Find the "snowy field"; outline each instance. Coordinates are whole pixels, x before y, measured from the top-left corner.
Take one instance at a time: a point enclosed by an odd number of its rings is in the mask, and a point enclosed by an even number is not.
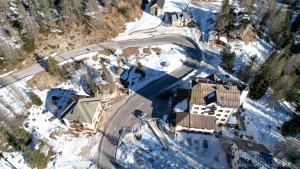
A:
[[[198,169],[207,167],[213,169],[223,169],[227,168],[226,156],[223,150],[222,151],[220,140],[214,136],[210,135],[206,135],[186,133],[180,133],[175,137],[172,135],[165,134],[169,144],[169,147],[166,149],[163,147],[155,135],[152,131],[147,125],[144,125],[133,132],[132,132],[125,135],[119,148],[117,152],[117,161],[122,167],[131,169],[138,168],[157,168],[188,169],[193,168]],[[206,149],[203,145],[203,140],[208,140],[208,146]]]
[[[141,54],[140,56],[131,56],[128,61],[128,65],[129,69],[121,76],[121,79],[126,79],[129,83],[129,89],[132,91],[136,91],[152,81],[157,79],[165,75],[170,73],[180,67],[186,61],[186,57],[183,49],[175,45],[160,45],[158,46],[152,46],[149,48],[158,48],[162,50],[158,56],[156,52],[155,53],[152,49],[150,54],[141,53],[143,48],[140,48],[139,50]],[[137,62],[144,66],[145,78],[141,77],[141,75],[136,73],[136,68]]]
[[[271,55],[272,51],[272,46],[263,40],[259,39],[256,40],[256,41],[249,43],[251,44],[246,44],[242,41],[237,40],[229,44],[233,52],[234,51],[236,54],[236,61],[234,65],[234,70],[240,70],[244,65],[249,63],[250,62],[250,58],[254,56],[257,56],[256,60],[257,59],[255,64],[256,68],[260,65]]]
[[[126,28],[125,32],[121,33],[121,35],[124,34],[131,34],[135,32],[141,31],[142,30],[153,29],[161,25],[162,21],[161,22],[160,18],[154,16],[148,13],[144,12],[141,18],[140,19],[133,22],[126,23]]]
[[[54,118],[52,113],[45,111],[45,104],[47,99],[47,95],[50,90],[38,91],[36,89],[35,93],[43,100],[44,104],[40,106],[33,106],[29,109],[27,111],[28,118],[24,122],[24,127],[27,131],[31,132],[33,136],[33,140],[41,140],[48,144],[56,154],[46,168],[52,169],[59,168],[74,168],[74,166],[80,168],[88,166],[92,168],[96,168],[96,167],[93,161],[97,154],[98,142],[100,138],[98,134],[94,136],[80,135],[77,138],[69,134],[66,127],[59,120]],[[19,152],[12,152],[10,153],[4,153],[4,157],[6,158],[18,168],[29,168],[24,161],[24,156]],[[24,108],[24,107],[18,98],[12,98],[17,96],[6,92],[7,88],[2,88],[0,91],[1,96],[11,96],[12,100],[5,100],[7,105],[8,103],[12,107],[18,107],[16,114],[20,114]],[[14,84],[19,90],[14,89],[14,91],[18,91],[19,95],[24,95],[24,100],[29,98],[25,98],[29,91],[28,87],[25,85],[27,80],[28,80],[32,77],[28,77]],[[69,89],[76,90],[76,87],[70,84],[66,83],[56,87],[58,88],[68,90]],[[8,163],[1,159],[0,164],[0,168],[9,168]],[[38,149],[39,145],[36,141],[33,141],[31,145],[34,149]],[[65,94],[62,89],[62,92],[56,94],[61,95]],[[77,90],[78,94],[79,93],[84,91]],[[89,148],[88,152],[84,151]],[[23,92],[19,91],[26,90]]]
[[[243,103],[245,110],[242,115],[245,119],[246,133],[253,137],[254,140],[260,143],[265,145],[272,150],[276,147],[276,145],[285,141],[285,139],[280,133],[278,129],[283,123],[291,118],[292,114],[289,110],[283,107],[279,104],[271,105],[264,100],[258,101],[254,101],[250,99],[245,99],[247,100]]]

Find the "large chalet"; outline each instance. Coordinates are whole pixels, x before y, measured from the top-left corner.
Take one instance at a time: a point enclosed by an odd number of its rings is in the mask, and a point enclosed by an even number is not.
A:
[[[223,82],[220,78],[213,73],[205,78],[197,79],[192,80],[192,88],[188,90],[179,90],[177,96],[177,102],[175,107],[179,105],[186,101],[188,105],[184,109],[186,110],[179,111],[175,108],[175,118],[176,126],[175,130],[180,131],[180,130],[195,131],[213,133],[218,126],[222,126],[228,122],[230,117],[237,112],[247,94],[248,94],[248,90],[240,89],[246,87],[240,87],[229,82]],[[186,98],[181,96],[186,95]]]

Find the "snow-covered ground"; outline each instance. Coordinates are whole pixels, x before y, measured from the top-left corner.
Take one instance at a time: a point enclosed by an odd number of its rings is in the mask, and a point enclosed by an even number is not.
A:
[[[276,145],[285,141],[285,139],[280,133],[279,128],[283,123],[283,122],[287,121],[291,118],[292,114],[290,110],[284,107],[277,103],[275,104],[271,104],[263,100],[258,101],[254,101],[250,99],[246,99],[246,100],[243,104],[245,111],[241,114],[245,118],[244,122],[246,127],[246,133],[251,136],[253,136],[253,139],[258,142],[265,145],[272,150]]]
[[[256,41],[249,43],[251,44],[246,44],[242,41],[238,40],[228,44],[231,46],[232,52],[233,50],[236,54],[236,61],[234,66],[234,70],[239,70],[246,64],[250,62],[250,58],[254,56],[258,56],[257,57],[256,63],[253,64],[257,67],[256,68],[260,65],[271,55],[272,51],[272,46],[265,41],[260,39],[257,39]]]
[[[211,135],[180,133],[175,137],[165,134],[172,146],[168,150],[164,149],[152,131],[144,124],[142,127],[126,135],[123,139],[117,154],[117,162],[126,168],[201,168],[205,167],[218,169],[227,168],[226,158],[219,139]],[[97,148],[100,137],[100,133],[94,136],[80,135],[78,137],[68,134],[66,127],[57,119],[53,118],[53,114],[45,110],[47,99],[52,96],[50,89],[39,91],[35,89],[29,89],[25,82],[32,77],[28,77],[7,88],[0,89],[0,110],[10,115],[24,113],[25,106],[24,102],[29,100],[28,93],[32,91],[40,97],[44,103],[41,107],[33,106],[28,111],[28,118],[25,122],[27,130],[33,133],[34,137],[42,140],[51,146],[56,154],[46,168],[96,168]],[[183,49],[174,45],[147,46],[149,48],[161,48],[160,55],[151,49],[149,54],[144,53],[142,48],[138,48],[139,54],[122,59],[123,49],[118,49],[115,53],[108,56],[102,54],[92,53],[77,58],[77,60],[85,58],[84,63],[93,69],[92,78],[97,84],[108,84],[99,73],[105,66],[112,77],[115,84],[121,86],[117,80],[116,69],[121,68],[126,71],[120,76],[129,82],[128,88],[132,91],[136,91],[152,81],[180,67],[186,59]],[[184,35],[190,37],[199,43],[200,34],[204,40],[208,31],[215,27],[211,20],[215,20],[216,13],[220,10],[221,2],[205,2],[197,4],[191,4],[187,7],[189,0],[166,0],[166,11],[179,12],[186,8],[193,16],[201,30],[193,28],[178,28],[162,26],[160,19],[144,12],[141,19],[127,24],[125,32],[120,34],[114,40],[120,40],[158,36],[166,34]],[[282,123],[290,118],[290,114],[284,109],[277,105],[273,106],[264,101],[253,101],[248,98],[244,104],[245,111],[241,115],[245,117],[246,134],[253,137],[255,141],[267,145],[270,149],[285,140],[278,130]],[[237,55],[235,69],[240,69],[243,64],[248,63],[251,56],[257,55],[259,64],[263,62],[270,55],[272,46],[259,39],[247,45],[243,42],[238,41],[229,44]],[[54,87],[58,89],[54,95],[62,96],[58,105],[62,106],[70,95],[65,91],[70,91],[79,95],[87,95],[85,91],[86,85],[81,78],[86,74],[86,70],[81,69],[72,72],[72,80]],[[204,77],[212,73],[217,73],[224,80],[227,73],[218,67],[219,60],[211,65],[204,63],[202,67],[194,71],[184,79],[174,86],[188,88],[189,84],[189,77],[193,76]],[[17,168],[24,168],[28,167],[24,162],[24,157],[19,152],[3,153]],[[145,78],[135,71],[138,62],[142,65],[145,73]],[[201,47],[207,51],[215,53],[220,51],[206,46],[202,43]],[[1,158],[0,167],[7,168],[7,163]],[[176,107],[181,110],[187,106],[185,102]],[[208,148],[203,148],[203,140],[208,140]],[[239,81],[236,77],[229,75],[231,80]],[[99,58],[107,59],[103,64]],[[211,61],[219,58],[211,56]],[[94,55],[98,55],[96,60]],[[74,61],[70,60],[65,63]]]
[[[142,53],[142,48],[139,49],[141,55],[137,56],[131,56],[128,61],[130,68],[134,68],[126,71],[121,77],[124,81],[126,78],[129,83],[129,89],[132,91],[136,91],[144,86],[150,82],[159,78],[175,70],[183,64],[186,60],[185,53],[182,53],[183,49],[175,45],[161,45],[157,46],[152,46],[149,48],[158,48],[162,50],[159,55],[151,49],[151,54],[146,54]],[[137,68],[137,62],[142,65],[145,73],[145,77],[143,77],[135,71]]]
[[[5,157],[7,161],[6,161],[2,158],[0,158],[0,168],[5,169],[10,169],[14,167],[19,168],[26,169],[30,169],[30,168],[26,163],[24,159],[24,157],[22,153],[18,152],[4,152],[3,155],[4,159]],[[11,166],[12,163],[13,166]]]
[[[225,153],[223,150],[219,139],[212,135],[206,135],[187,133],[178,133],[177,137],[164,133],[167,139],[169,144],[169,148],[165,149],[163,147],[156,136],[148,126],[149,125],[143,125],[134,131],[127,134],[123,137],[121,144],[117,152],[117,162],[125,168],[131,168],[129,169],[140,168],[165,168],[180,169],[184,168],[188,169],[193,168],[198,169],[207,167],[213,169],[223,169],[227,168],[227,165]],[[206,149],[203,145],[204,140],[208,140],[208,146]]]
[[[13,108],[17,106],[19,111],[21,111],[17,113],[26,113],[29,117],[25,120],[24,125],[26,130],[32,133],[34,140],[41,140],[52,147],[52,149],[56,154],[46,168],[86,168],[88,165],[92,168],[97,168],[93,161],[97,154],[97,150],[98,144],[100,138],[99,134],[94,136],[80,135],[77,138],[69,134],[65,125],[62,124],[59,120],[54,118],[52,113],[45,111],[45,105],[48,95],[49,89],[41,91],[35,90],[35,92],[42,100],[44,104],[40,106],[33,106],[25,112],[21,109],[25,109],[19,99],[12,97],[17,97],[17,95],[12,95],[6,92],[7,89],[3,88],[0,91],[1,95],[8,96],[6,95],[11,95],[12,99],[10,100],[5,100],[7,105],[8,104]],[[24,168],[28,167],[24,161],[24,156],[19,152],[14,152],[10,153],[4,153],[4,157],[6,158],[18,168]],[[27,92],[29,92],[29,88],[25,85],[27,80],[32,77],[28,77],[14,84],[18,89],[19,93],[23,93],[25,98]],[[79,95],[82,91],[72,85],[73,84],[64,83],[56,87],[62,89],[60,94],[57,90],[57,95],[62,95],[65,93],[63,89],[67,90],[71,89],[76,91],[76,88]],[[2,165],[7,169],[7,162],[1,159],[0,164],[0,169]],[[31,146],[37,149],[39,145],[34,142]],[[86,151],[87,148],[90,151]],[[23,90],[26,91],[19,92]]]
[[[162,22],[159,18],[149,14],[150,13],[143,12],[143,14],[141,18],[140,19],[133,22],[130,22],[126,24],[126,31],[120,34],[131,34],[135,32],[141,31],[142,30],[153,29],[159,26]]]

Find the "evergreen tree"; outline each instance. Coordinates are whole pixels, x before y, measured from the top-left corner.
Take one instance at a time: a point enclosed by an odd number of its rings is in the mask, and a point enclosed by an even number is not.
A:
[[[294,116],[291,120],[284,123],[281,128],[281,133],[285,136],[295,136],[300,133],[300,116],[298,115],[296,116]]]
[[[88,79],[87,82],[87,87],[91,96],[95,96],[98,89],[95,83],[92,79]]]
[[[221,10],[218,15],[218,19],[216,27],[217,29],[223,31],[223,32],[227,31],[226,28],[231,24],[233,20],[233,16],[230,13],[230,7],[229,0],[224,0],[222,6]]]
[[[272,84],[273,76],[272,68],[273,68],[277,55],[277,53],[269,57],[265,63],[261,66],[259,70],[256,74],[254,80],[250,85],[250,89],[249,96],[251,99],[259,99],[264,95],[267,90],[268,87]]]
[[[231,73],[233,72],[233,67],[236,59],[236,55],[235,52],[231,52],[230,47],[227,47],[222,50],[220,54],[222,63],[221,64],[222,67],[227,71]]]
[[[50,75],[56,76],[60,76],[63,77],[66,73],[65,71],[58,66],[58,61],[56,61],[53,57],[49,57],[48,59],[47,66],[47,71],[48,71]]]

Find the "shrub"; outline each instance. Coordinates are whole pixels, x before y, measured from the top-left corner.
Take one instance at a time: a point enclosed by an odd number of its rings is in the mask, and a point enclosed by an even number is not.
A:
[[[94,81],[92,79],[88,79],[87,82],[87,87],[91,96],[95,96],[95,95],[97,91],[98,90],[96,85]]]
[[[128,5],[121,5],[123,6],[118,7],[118,11],[124,16],[128,18],[132,17],[131,16],[131,10],[132,10],[130,6]]]
[[[48,158],[42,153],[38,151],[34,150],[32,150],[26,146],[22,146],[22,150],[26,156],[27,157],[27,161],[31,167],[36,168],[46,168],[48,162]]]
[[[21,36],[21,37],[24,43],[23,45],[23,49],[27,52],[29,53],[34,51],[35,49],[35,42],[34,38],[31,37],[27,35],[25,35]]]
[[[37,94],[32,93],[32,98],[31,96],[32,103],[38,106],[42,105],[42,101],[39,96],[35,95]]]
[[[31,139],[31,134],[29,133],[24,129],[17,126],[10,125],[11,128],[6,131],[7,137],[8,138],[8,142],[13,148],[17,150],[21,150],[21,146],[23,145],[26,146],[30,143]]]
[[[3,58],[0,58],[0,64],[0,69],[4,69],[7,65],[7,62],[0,54],[0,57],[1,57]]]
[[[48,62],[47,66],[48,66],[47,70],[50,74],[51,75],[56,76],[61,75],[59,76],[64,76],[65,72],[65,71],[58,66],[58,62],[52,57],[50,57],[48,58]]]
[[[136,68],[135,73],[140,73],[143,79],[146,75],[144,70],[144,66],[139,62],[138,61]]]

